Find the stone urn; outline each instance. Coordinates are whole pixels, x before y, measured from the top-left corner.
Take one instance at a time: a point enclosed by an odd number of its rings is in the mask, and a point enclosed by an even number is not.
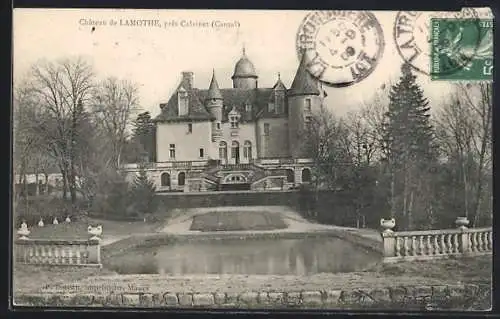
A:
[[[88,232],[92,237],[91,236],[90,240],[100,240],[99,236],[100,237],[102,233],[102,226],[100,225],[96,226],[98,227],[94,227],[90,225],[88,227]]]
[[[457,217],[456,221],[455,219],[455,224],[461,229],[466,229],[469,224],[469,221],[467,217]]]
[[[393,231],[392,230],[395,226],[395,220],[394,218],[388,219],[383,219],[383,217],[380,221],[380,224],[383,229],[384,234],[385,233],[389,233]]]
[[[19,229],[17,230],[17,234],[21,237],[18,239],[26,240],[29,238],[27,237],[30,233],[30,231],[27,226],[26,223],[23,222],[23,223]]]

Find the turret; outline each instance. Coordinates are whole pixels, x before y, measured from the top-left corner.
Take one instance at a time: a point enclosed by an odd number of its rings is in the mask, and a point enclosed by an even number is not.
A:
[[[222,129],[221,129],[223,102],[223,98],[218,85],[215,75],[215,71],[213,69],[213,74],[211,82],[205,100],[205,105],[211,114],[216,119],[212,123],[212,141],[218,141],[222,135]]]
[[[248,89],[253,89],[257,88],[257,81],[258,77],[253,64],[247,57],[245,51],[243,47],[242,56],[235,66],[234,72],[232,77],[233,83],[233,88]]]
[[[319,82],[308,72],[307,67],[306,55],[303,53],[299,66],[292,84],[287,94],[288,106],[288,116],[290,155],[294,158],[307,157],[307,150],[305,150],[305,139],[307,136],[307,128],[312,119],[313,114],[319,110],[322,104],[323,97],[321,88]]]

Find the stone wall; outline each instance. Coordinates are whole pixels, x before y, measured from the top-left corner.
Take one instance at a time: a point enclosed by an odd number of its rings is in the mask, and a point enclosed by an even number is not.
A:
[[[15,295],[14,305],[39,306],[52,306],[57,307],[68,306],[111,307],[175,308],[220,308],[265,309],[315,308],[328,309],[361,309],[365,308],[380,309],[428,310],[437,309],[474,310],[485,310],[490,307],[491,299],[491,287],[487,285],[477,285],[468,284],[464,285],[418,286],[405,287],[397,286],[383,288],[340,290],[282,291],[247,291],[239,293],[179,293],[168,291],[161,293],[135,292],[103,291],[91,293],[69,293],[31,294],[27,293]]]

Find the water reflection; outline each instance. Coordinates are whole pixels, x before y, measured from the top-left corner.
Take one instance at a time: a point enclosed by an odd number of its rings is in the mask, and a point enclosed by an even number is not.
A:
[[[231,240],[190,243],[159,247],[143,252],[143,256],[122,262],[115,260],[120,266],[118,271],[122,273],[153,273],[180,275],[185,274],[266,274],[289,275],[304,275],[325,272],[329,273],[359,271],[380,260],[380,255],[363,249],[343,240],[334,238],[323,238],[321,239],[291,239],[269,240]]]

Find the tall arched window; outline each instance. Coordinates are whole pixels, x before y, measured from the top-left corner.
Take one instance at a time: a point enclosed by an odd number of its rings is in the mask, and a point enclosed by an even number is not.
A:
[[[243,152],[244,154],[244,158],[249,159],[253,158],[252,157],[252,145],[250,141],[245,141],[244,144],[244,148]]]
[[[227,143],[223,141],[221,141],[219,145],[219,159],[223,159],[227,160]]]
[[[291,169],[287,169],[287,182],[290,183],[294,183],[294,171]]]
[[[180,186],[184,186],[185,184],[185,172],[180,172],[178,175],[178,185]]]
[[[167,172],[161,174],[161,186],[170,186],[170,177],[169,173],[165,173]]]
[[[310,182],[311,180],[311,172],[309,168],[304,168],[302,171],[302,182]]]
[[[239,148],[239,143],[237,141],[233,141],[232,143],[231,152],[231,158],[234,159],[236,164],[240,163],[239,162],[240,157]]]

